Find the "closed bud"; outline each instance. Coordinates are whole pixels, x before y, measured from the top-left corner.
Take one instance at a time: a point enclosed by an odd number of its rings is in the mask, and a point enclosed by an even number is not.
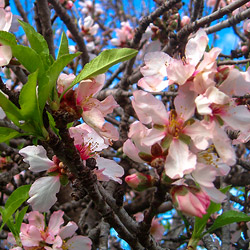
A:
[[[206,209],[207,210],[210,204],[210,199],[208,195],[200,189],[196,187],[191,187],[185,186],[181,185],[183,186],[174,186],[170,191],[173,201],[177,209],[188,215],[195,216],[202,218],[203,215],[207,213]]]
[[[132,175],[126,176],[125,180],[128,185],[133,189],[137,191],[142,191],[153,186],[155,182],[155,180],[153,176],[144,174],[138,172],[133,174]]]

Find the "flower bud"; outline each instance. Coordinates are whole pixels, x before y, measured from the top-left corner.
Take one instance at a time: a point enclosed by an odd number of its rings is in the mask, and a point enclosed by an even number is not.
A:
[[[203,215],[207,213],[206,211],[210,204],[210,199],[208,195],[197,187],[179,186],[174,186],[170,191],[174,203],[177,209],[188,215],[195,216],[202,218]]]
[[[137,172],[138,173],[131,174],[133,175],[126,176],[125,180],[128,185],[132,188],[137,191],[142,191],[153,186],[155,182],[155,180],[152,176]]]
[[[183,16],[181,20],[181,27],[183,27],[188,24],[190,23],[190,18],[187,16]]]
[[[242,53],[247,53],[248,51],[248,47],[245,45],[244,44],[241,48]]]

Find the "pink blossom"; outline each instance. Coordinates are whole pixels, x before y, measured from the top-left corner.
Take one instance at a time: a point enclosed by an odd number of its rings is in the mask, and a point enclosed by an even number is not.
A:
[[[105,181],[112,180],[117,182],[121,184],[122,182],[120,178],[124,175],[124,171],[122,167],[112,160],[107,159],[98,156],[97,152],[101,151],[109,146],[101,136],[93,129],[86,124],[82,124],[75,127],[71,127],[69,130],[70,136],[74,138],[74,143],[79,152],[82,159],[85,160],[91,157],[96,159],[97,169],[94,169],[94,173],[95,173],[99,181]]]
[[[149,146],[159,142],[163,146],[164,150],[168,149],[168,152],[165,163],[165,170],[167,175],[171,178],[179,178],[195,169],[196,161],[196,156],[189,149],[189,145],[191,142],[199,149],[205,150],[209,144],[209,136],[205,128],[197,121],[188,122],[193,112],[181,112],[186,108],[178,103],[181,100],[177,100],[176,107],[176,111],[167,112],[162,102],[157,99],[150,94],[142,91],[134,91],[134,99],[132,100],[132,104],[141,122],[147,124],[152,123],[152,128],[147,135],[141,140],[142,144]],[[168,142],[165,147],[165,142]]]
[[[195,34],[187,43],[185,50],[185,58],[178,59],[172,58],[168,55],[163,52],[153,52],[145,55],[145,65],[141,70],[144,77],[139,81],[139,86],[143,87],[145,90],[152,91],[160,91],[167,87],[169,84],[176,83],[183,85],[192,76],[194,76],[203,69],[195,69],[200,66],[198,64],[202,58],[208,43],[208,38],[204,30],[199,29]],[[168,80],[165,79],[167,76]]]
[[[12,14],[11,12],[7,12],[1,7],[0,9],[0,30],[6,31],[10,31],[9,30],[11,26],[12,20]],[[0,48],[0,66],[8,65],[12,57],[12,52],[10,46],[5,45],[1,45]],[[4,3],[1,3],[1,6],[3,6],[4,6]]]
[[[117,36],[117,38],[115,38],[111,39],[111,44],[115,46],[122,47],[126,47],[127,43],[132,40],[134,36],[134,32],[132,27],[130,26],[129,22],[122,22],[121,25],[121,29],[115,29]]]
[[[26,250],[30,249],[30,247],[38,247],[43,246],[47,250],[60,250],[64,249],[73,250],[83,249],[90,250],[92,244],[91,240],[87,237],[83,236],[73,236],[78,227],[74,222],[68,222],[67,226],[61,227],[64,222],[63,217],[64,212],[60,210],[55,212],[51,215],[47,228],[45,225],[44,220],[44,216],[37,211],[30,212],[27,217],[28,217],[29,224],[22,223],[21,228],[20,237],[22,245]],[[12,237],[14,237],[10,232],[8,239],[9,242],[13,243]],[[19,248],[13,248],[17,250]]]
[[[55,156],[54,161],[49,160],[46,154],[45,149],[41,146],[28,146],[18,151],[24,158],[24,162],[27,162],[30,166],[30,170],[34,172],[39,172],[47,170],[49,172],[53,172],[57,175],[42,177],[36,180],[32,185],[29,192],[30,198],[28,201],[32,206],[34,210],[37,210],[43,212],[47,212],[56,201],[57,200],[56,195],[60,189],[60,180],[59,178],[61,174],[61,169],[58,161]]]
[[[95,3],[95,4],[93,7],[93,2],[89,0],[88,0],[83,2],[81,1],[80,0],[78,4],[81,6],[81,13],[84,14],[92,15],[93,14],[92,11],[94,8],[94,16],[102,15],[103,11],[100,4],[99,3]]]
[[[84,35],[92,35],[92,36],[96,34],[98,30],[99,26],[98,24],[94,24],[94,21],[91,16],[87,16],[87,18],[86,16],[82,22],[82,19],[79,19],[78,24],[80,26],[81,30]]]
[[[58,93],[62,94],[70,85],[73,81],[75,79],[75,75],[73,74],[68,74],[70,75],[66,74],[62,73],[63,74],[60,74],[58,79],[57,81],[57,85]]]
[[[118,140],[119,136],[118,132],[115,127],[111,124],[106,123],[104,118],[107,114],[112,113],[114,108],[118,107],[118,103],[114,100],[113,96],[109,96],[102,101],[100,101],[93,97],[99,90],[103,87],[105,78],[104,74],[103,74],[93,78],[81,81],[76,91],[76,104],[81,107],[83,111],[82,114],[83,120],[90,126],[95,129],[98,133],[104,137],[114,140]]]
[[[181,19],[181,27],[183,27],[188,24],[190,23],[190,17],[189,17],[185,15],[185,17],[184,15]]]
[[[207,213],[207,211],[206,211],[210,204],[210,199],[208,195],[204,192],[195,187],[179,186],[174,186],[171,190],[170,192],[174,203],[177,209],[188,215],[195,216],[202,218],[203,215]]]

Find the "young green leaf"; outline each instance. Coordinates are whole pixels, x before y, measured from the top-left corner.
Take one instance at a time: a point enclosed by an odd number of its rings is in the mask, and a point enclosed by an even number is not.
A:
[[[20,232],[21,225],[24,217],[26,213],[29,206],[25,206],[18,214],[17,218],[16,219],[15,227],[17,232]]]
[[[11,46],[11,47],[16,45],[17,44],[16,39],[14,35],[8,32],[4,31],[0,31],[0,43],[3,45],[7,45]]]
[[[19,102],[21,109],[21,113],[25,120],[32,119],[42,123],[42,120],[39,108],[36,90],[37,84],[37,78],[38,72],[36,71],[28,76],[28,80],[26,84],[22,87],[19,98]]]
[[[33,49],[39,54],[43,52],[47,54],[49,54],[49,51],[47,43],[43,36],[39,33],[35,31],[35,30],[32,26],[27,23],[20,20],[18,20],[18,21],[24,30],[27,37],[29,41],[31,48]]]
[[[70,63],[73,59],[81,54],[80,52],[73,54],[69,54],[63,55],[56,60],[51,66],[48,70],[47,74],[49,79],[49,93],[51,93],[54,87],[55,88],[56,86],[56,82],[58,78],[59,75],[65,67],[66,66]]]
[[[18,188],[11,194],[6,202],[5,207],[6,208],[1,211],[0,210],[2,217],[2,224],[0,230],[1,231],[6,222],[7,222],[12,215],[21,205],[21,204],[29,198],[29,190],[31,185],[25,185]]]
[[[235,222],[250,221],[250,216],[244,213],[232,210],[225,212],[219,216],[217,218],[214,222],[213,225],[202,235],[213,232],[215,230],[224,226]]]
[[[138,51],[133,49],[127,48],[124,48],[120,49],[111,49],[103,51],[103,52],[88,63],[84,66],[84,68],[78,75],[74,80],[70,86],[62,93],[62,96],[71,88],[76,84],[82,80],[90,78],[106,72],[109,68],[116,64],[130,59],[137,55]]]
[[[0,143],[4,142],[18,136],[22,136],[23,134],[18,132],[18,131],[12,129],[7,127],[0,127]]]
[[[31,73],[35,72],[38,68],[39,69],[39,73],[38,71],[39,76],[43,75],[44,73],[44,67],[43,62],[41,57],[36,51],[29,47],[20,45],[15,45],[17,46],[12,46],[12,50],[13,56],[15,56],[26,69]]]
[[[17,126],[19,125],[19,121],[23,119],[20,109],[15,105],[4,95],[2,91],[0,91],[0,105],[6,114],[8,118],[14,122]]]
[[[61,57],[61,56],[69,54],[68,42],[67,37],[65,33],[66,32],[62,32],[60,44],[57,58]]]

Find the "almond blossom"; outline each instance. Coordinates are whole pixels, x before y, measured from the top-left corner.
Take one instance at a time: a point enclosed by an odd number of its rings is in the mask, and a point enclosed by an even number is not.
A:
[[[60,189],[60,176],[62,175],[61,170],[62,170],[58,160],[55,156],[53,159],[53,161],[49,160],[46,154],[45,150],[42,146],[38,145],[39,146],[28,146],[22,149],[18,152],[25,158],[22,160],[30,165],[29,169],[35,173],[45,171],[49,173],[55,173],[51,176],[41,177],[34,182],[31,187],[29,192],[30,198],[28,201],[31,205],[33,209],[42,212],[48,212],[50,208],[54,205],[57,199],[56,196]]]
[[[65,249],[72,250],[82,249],[86,250],[91,249],[92,242],[88,237],[82,236],[73,236],[78,227],[75,222],[71,221],[65,226],[61,227],[64,222],[63,217],[64,212],[60,210],[52,214],[49,221],[48,226],[45,226],[45,220],[44,216],[37,211],[34,211],[27,214],[27,216],[29,223],[22,223],[21,228],[20,235],[21,243],[25,250],[36,249],[40,249],[41,246],[46,250],[61,250]],[[8,236],[8,241],[13,244],[15,244],[15,240],[11,232]],[[18,249],[17,247],[12,249]]]
[[[169,85],[175,83],[181,85],[185,84],[188,79],[203,69],[197,69],[199,63],[202,58],[208,43],[208,38],[204,30],[199,29],[193,37],[189,39],[185,49],[185,57],[178,59],[173,58],[163,52],[153,52],[146,54],[145,59],[145,66],[141,68],[141,72],[144,77],[139,81],[138,85],[146,90],[155,92],[156,91],[161,91]],[[168,80],[165,79],[167,76]]]
[[[152,128],[146,136],[141,141],[141,143],[147,146],[151,146],[156,143],[160,143],[164,150],[168,150],[165,162],[165,172],[171,179],[184,177],[183,175],[191,172],[195,169],[196,161],[196,155],[191,151],[189,147],[191,144],[199,150],[203,150],[207,148],[209,144],[209,136],[206,129],[201,125],[199,121],[193,120],[189,120],[192,116],[193,111],[189,112],[185,112],[185,110],[189,111],[189,107],[182,106],[177,99],[176,106],[176,111],[167,112],[162,102],[154,97],[150,94],[143,91],[135,91],[133,95],[132,104],[140,121],[145,124],[152,123]]]
[[[85,20],[79,19],[78,24],[81,30],[84,35],[92,35],[92,36],[96,34],[98,30],[99,26],[98,24],[94,24],[94,21],[91,16],[88,16],[83,19]]]
[[[93,78],[81,81],[76,89],[67,92],[62,99],[65,103],[68,109],[70,105],[77,113],[81,112],[82,117],[85,122],[94,129],[102,136],[106,139],[114,140],[115,141],[119,139],[119,135],[117,129],[111,124],[106,122],[104,117],[113,112],[114,108],[119,106],[112,95],[108,96],[102,101],[100,101],[94,97],[97,92],[101,90],[104,85],[105,75],[101,74]],[[61,93],[68,88],[74,79],[74,75],[70,74],[71,75],[60,74],[58,81],[58,92]]]
[[[130,26],[129,22],[122,22],[121,25],[121,29],[115,29],[117,36],[117,38],[115,38],[111,39],[111,44],[115,46],[122,47],[126,47],[131,40],[132,40],[134,36],[134,32],[132,27]]]
[[[99,157],[98,153],[109,146],[101,136],[93,129],[86,124],[81,124],[75,127],[71,127],[69,130],[70,136],[74,138],[74,143],[80,154],[82,160],[86,160],[91,157],[96,159],[96,163],[97,169],[93,170],[97,177],[98,181],[105,181],[112,180],[117,182],[121,184],[122,182],[120,178],[124,175],[124,171],[122,167],[112,160],[106,159],[102,157]]]

